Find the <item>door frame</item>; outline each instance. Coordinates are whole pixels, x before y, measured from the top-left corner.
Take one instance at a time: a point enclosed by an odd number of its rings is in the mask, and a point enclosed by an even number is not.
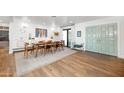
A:
[[[65,28],[67,29],[63,29],[63,31],[67,31],[67,46],[65,47],[69,47],[69,30],[71,30],[71,28]]]

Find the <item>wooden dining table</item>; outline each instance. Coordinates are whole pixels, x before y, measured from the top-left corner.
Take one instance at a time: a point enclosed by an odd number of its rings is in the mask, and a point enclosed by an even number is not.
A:
[[[38,42],[38,43],[34,43],[32,44],[33,46],[32,46],[37,51],[35,52],[35,57],[37,57],[38,56],[38,51],[41,47],[44,47],[45,50],[46,46],[51,46],[51,47],[55,47],[56,48],[57,45],[61,44],[60,42],[57,41],[54,41],[51,43],[50,44],[46,44],[46,43],[40,43]],[[56,44],[58,44],[56,45]],[[58,42],[58,43],[57,42]]]

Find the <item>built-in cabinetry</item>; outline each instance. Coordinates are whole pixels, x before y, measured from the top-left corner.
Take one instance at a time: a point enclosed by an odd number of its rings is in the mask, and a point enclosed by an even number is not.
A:
[[[0,48],[3,47],[1,48],[5,47],[4,48],[9,46],[9,27],[7,26],[0,26]]]
[[[9,39],[9,27],[7,26],[0,26],[0,41],[8,41]]]
[[[0,31],[9,31],[9,27],[7,26],[0,26]]]
[[[117,56],[117,23],[111,23],[109,24],[105,24],[93,26],[90,26],[86,27],[86,31],[85,42],[86,43],[85,46],[86,50],[99,53],[110,55],[115,56]]]

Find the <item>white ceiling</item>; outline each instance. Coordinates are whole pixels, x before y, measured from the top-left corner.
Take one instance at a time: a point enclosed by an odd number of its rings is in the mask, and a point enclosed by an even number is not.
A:
[[[71,24],[74,24],[83,22],[90,21],[98,19],[100,19],[108,17],[109,16],[27,16],[27,17],[31,22],[35,24],[46,25],[48,26],[52,24],[53,23],[55,23],[55,25],[60,26]],[[11,23],[9,22],[13,21],[13,16],[0,16],[0,23]],[[23,17],[24,16],[19,16],[17,17],[21,19]]]
[[[13,17],[11,16],[0,16],[0,23],[10,23],[13,19]]]

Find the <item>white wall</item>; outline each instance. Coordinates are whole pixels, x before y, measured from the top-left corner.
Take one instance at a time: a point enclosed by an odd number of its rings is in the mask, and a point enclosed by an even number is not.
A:
[[[84,43],[84,47],[85,45],[85,28],[88,26],[98,25],[103,24],[113,23],[117,23],[118,25],[118,57],[123,58],[124,58],[124,17],[107,17],[109,18],[100,19],[92,21],[84,22],[85,23],[74,24],[76,25],[72,27],[76,29],[72,30],[75,32],[73,32],[74,36],[73,34],[74,38],[73,36],[75,42],[78,44]],[[77,36],[77,31],[82,31],[82,33],[81,37],[77,37],[76,34]]]
[[[76,24],[75,27],[75,36],[76,34],[75,40],[76,44],[80,44],[85,42],[85,38],[84,40],[85,35],[84,26],[81,24]],[[77,37],[77,31],[81,31],[81,37]]]
[[[11,50],[15,48],[20,48],[24,47],[24,42],[28,40],[29,34],[30,33],[31,33],[33,38],[34,34],[34,30],[33,25],[29,22],[24,21],[26,22],[21,21],[23,20],[18,19],[14,19],[14,21],[10,23],[9,28],[9,38],[10,42],[9,47],[9,53],[10,53],[14,52]],[[26,27],[22,26],[25,24],[26,24]]]
[[[53,40],[62,40],[62,32],[60,28],[61,27],[56,27],[58,26],[54,27],[54,29],[51,28],[53,27],[47,27],[48,31],[48,36],[49,38],[53,37]],[[59,32],[59,35],[57,36],[54,35],[54,32]]]

